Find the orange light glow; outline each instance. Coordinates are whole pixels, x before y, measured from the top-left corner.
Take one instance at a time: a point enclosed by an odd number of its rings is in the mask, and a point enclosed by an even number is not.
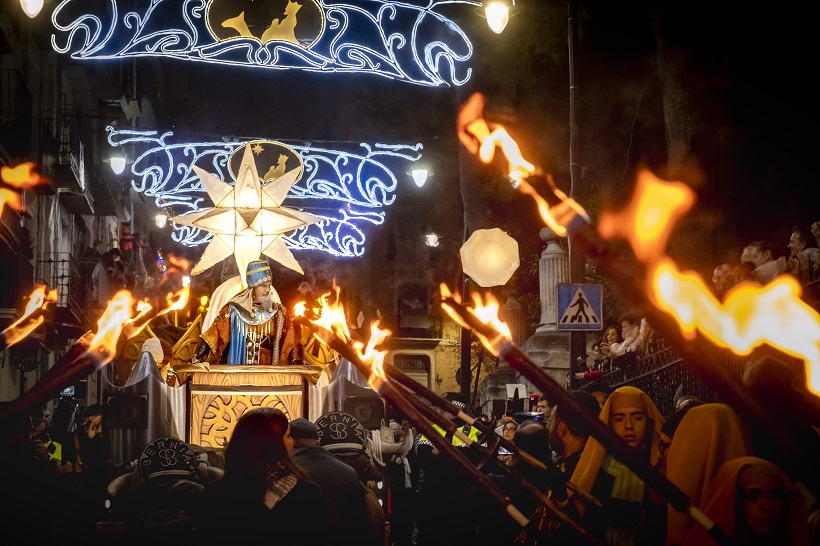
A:
[[[629,240],[636,256],[647,265],[647,292],[654,305],[672,316],[677,322],[685,339],[693,339],[698,331],[714,344],[730,349],[740,355],[748,355],[757,347],[767,344],[805,362],[808,389],[820,396],[820,315],[801,299],[801,287],[794,277],[783,275],[764,286],[752,281],[743,282],[729,289],[722,304],[713,294],[701,277],[693,272],[681,272],[665,254],[666,243],[675,223],[694,203],[694,193],[682,182],[663,182],[647,171],[641,171],[635,194],[627,209],[618,213],[603,213],[599,223],[599,231],[604,238],[622,236]]]
[[[703,280],[693,272],[680,272],[671,260],[661,259],[652,271],[652,299],[656,306],[673,316],[678,323],[684,336],[691,339],[697,330],[717,345],[728,348],[740,355],[750,354],[756,347],[768,344],[789,355],[804,360],[807,374],[807,386],[814,393],[820,396],[820,315],[800,298],[802,289],[797,280],[788,275],[782,275],[764,286],[752,281],[746,281],[735,286],[727,293],[725,302],[721,304],[711,293]]]
[[[498,300],[492,294],[488,294],[485,302],[478,293],[472,293],[472,297],[474,305],[471,311],[481,322],[492,327],[499,334],[491,340],[475,330],[474,332],[484,346],[495,355],[498,356],[503,343],[512,339],[511,331],[507,325],[500,319],[498,314],[500,307]]]
[[[293,310],[294,316],[304,317],[306,313],[307,307],[306,302],[302,301],[296,303]]]
[[[47,182],[35,172],[33,162],[26,162],[13,168],[5,166],[0,167],[0,178],[6,184],[15,188],[30,189]],[[22,200],[19,192],[6,188],[0,188],[0,214],[2,214],[3,206],[7,204],[19,212],[23,210]]]
[[[31,189],[47,182],[34,171],[35,165],[33,162],[25,162],[13,168],[5,166],[0,167],[0,178],[7,184],[17,188]]]
[[[371,374],[371,378],[377,377],[383,381],[387,379],[383,366],[385,357],[388,352],[377,350],[376,346],[380,345],[392,333],[388,330],[379,328],[379,321],[375,321],[371,323],[371,333],[370,338],[366,346],[360,342],[354,342],[354,348],[360,356],[363,362],[370,365]]]
[[[505,128],[499,125],[491,132],[484,119],[478,119],[470,124],[467,129],[480,141],[479,156],[484,163],[491,162],[495,154],[496,146],[500,149],[509,163],[509,178],[515,181],[519,181],[535,172],[535,166],[524,159],[518,144],[508,133]]]
[[[172,311],[176,311],[184,309],[188,303],[190,295],[190,285],[184,287],[176,293],[168,293],[166,296],[166,307],[156,315],[159,316],[168,313]]]
[[[28,303],[21,317],[3,331],[4,340],[6,347],[13,345],[26,337],[38,327],[44,320],[43,316],[38,316],[35,320],[28,321],[30,316],[39,309],[45,310],[48,304],[57,301],[58,293],[56,289],[52,289],[46,293],[46,285],[38,285],[29,297]]]
[[[694,192],[683,182],[666,182],[659,179],[648,170],[644,169],[639,172],[633,197],[627,208],[617,213],[603,212],[599,220],[598,228],[602,237],[610,239],[619,235],[629,240],[637,258],[644,263],[650,263],[664,255],[668,238],[677,220],[685,214],[695,202]]]
[[[20,194],[12,190],[5,188],[0,188],[0,214],[2,214],[3,208],[6,203],[15,210],[22,211],[22,203],[21,199]]]
[[[441,306],[452,320],[463,328],[471,329],[470,327],[452,307],[445,302],[441,302]],[[451,292],[445,283],[440,283],[440,291],[442,299],[451,298],[458,303],[461,303],[461,299],[459,294],[452,294]]]
[[[491,132],[485,120],[480,118],[467,125],[467,129],[480,143],[479,156],[484,163],[489,163],[494,157],[496,147],[500,149],[505,156],[509,164],[509,170],[508,177],[514,182],[514,186],[523,193],[532,197],[536,202],[540,215],[548,227],[559,236],[566,236],[569,223],[578,215],[588,219],[588,215],[581,205],[559,190],[555,185],[551,175],[546,175],[551,190],[560,202],[552,206],[545,200],[525,178],[536,172],[535,166],[523,158],[519,146],[503,127],[499,125]]]
[[[340,287],[337,286],[334,279],[332,288],[335,293],[335,299],[333,303],[328,302],[328,297],[332,294],[328,293],[320,297],[321,310],[318,318],[311,322],[333,333],[345,343],[349,343],[351,338],[347,323],[345,311],[340,298]]]
[[[94,355],[100,366],[103,366],[112,360],[116,354],[117,343],[125,325],[140,317],[142,313],[133,318],[131,317],[133,302],[130,291],[120,290],[108,303],[107,307],[98,321],[98,330],[92,339],[87,352]]]

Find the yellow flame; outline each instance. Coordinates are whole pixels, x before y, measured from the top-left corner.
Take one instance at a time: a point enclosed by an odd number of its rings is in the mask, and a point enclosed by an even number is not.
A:
[[[40,316],[26,324],[22,325],[33,313],[39,309],[45,310],[48,304],[57,301],[58,293],[56,289],[52,289],[46,294],[46,285],[37,285],[35,289],[29,297],[29,300],[21,317],[3,331],[4,340],[7,347],[13,345],[26,337],[44,322],[44,318]]]
[[[445,302],[441,302],[441,306],[452,320],[463,328],[472,329],[452,307]],[[445,283],[440,283],[440,291],[442,299],[451,298],[458,303],[461,303],[461,299],[459,294],[452,294],[451,292]]]
[[[655,304],[675,318],[684,336],[691,339],[697,330],[717,345],[728,348],[741,355],[747,355],[757,347],[768,344],[789,355],[804,360],[807,374],[807,385],[813,393],[820,395],[820,315],[800,298],[802,289],[797,280],[787,275],[780,276],[764,286],[752,281],[746,281],[735,286],[728,292],[724,304],[717,300],[700,277],[692,272],[680,272],[670,259],[662,259],[653,267],[651,279],[653,289],[651,293]]]
[[[20,195],[15,191],[4,188],[0,188],[0,214],[2,214],[3,209],[6,203],[7,204],[17,211],[22,211],[22,203]]]
[[[616,236],[621,236],[629,240],[637,258],[645,263],[650,263],[664,255],[668,238],[677,220],[685,214],[695,202],[694,192],[683,182],[664,182],[644,168],[639,172],[633,197],[627,208],[618,213],[603,212],[599,220],[598,228],[602,237],[610,239]]]
[[[125,325],[133,321],[131,311],[133,303],[131,293],[126,290],[120,290],[108,303],[106,308],[98,322],[98,329],[91,342],[87,351],[95,355],[101,367],[106,364],[116,355],[117,343]]]
[[[302,301],[296,303],[294,307],[294,316],[304,317],[306,313],[307,307],[306,302]]]
[[[512,335],[510,329],[499,317],[498,313],[500,308],[499,302],[492,294],[488,294],[486,300],[482,300],[482,297],[476,293],[471,293],[474,305],[471,311],[481,322],[492,327],[498,335],[491,340],[475,330],[474,332],[483,345],[496,356],[500,354],[501,342],[512,340]]]
[[[666,243],[675,223],[695,202],[694,192],[681,182],[664,182],[645,170],[640,173],[635,194],[627,209],[618,213],[606,213],[601,216],[598,229],[604,238],[623,236],[629,241],[637,257],[647,265],[648,294],[654,305],[671,315],[677,322],[685,339],[693,339],[698,331],[714,344],[730,349],[740,355],[748,355],[757,347],[767,344],[791,356],[805,360],[808,389],[820,396],[820,315],[800,298],[802,289],[797,280],[787,275],[779,277],[765,286],[749,281],[738,284],[727,293],[723,304],[716,298],[701,277],[693,272],[681,272],[665,254]]]
[[[30,189],[47,182],[34,171],[35,165],[33,162],[25,162],[13,168],[5,166],[0,168],[0,177],[5,183],[17,188]]]
[[[470,125],[468,129],[472,132],[480,142],[479,157],[486,163],[491,162],[495,154],[496,147],[500,149],[509,163],[509,178],[515,181],[519,181],[535,172],[535,166],[524,158],[517,143],[501,125],[491,132],[485,131],[486,123],[482,120],[478,120]]]
[[[389,330],[379,328],[379,321],[375,321],[371,323],[371,333],[370,338],[366,346],[360,342],[354,342],[354,347],[363,362],[370,365],[371,377],[377,377],[383,380],[388,379],[384,370],[384,361],[387,351],[380,351],[375,348],[392,334]]]
[[[333,304],[327,300],[331,293],[324,294],[319,300],[321,307],[320,312],[317,319],[310,321],[315,324],[333,333],[347,344],[351,338],[347,323],[346,314],[340,298],[340,287],[337,286],[334,279],[332,288],[335,293],[335,298]]]
[[[486,164],[493,160],[496,148],[500,149],[509,163],[509,178],[514,181],[514,185],[523,193],[532,197],[536,202],[540,215],[548,227],[559,236],[566,236],[568,223],[577,215],[589,218],[583,207],[556,187],[551,175],[547,174],[546,177],[553,193],[559,200],[558,204],[551,206],[535,189],[525,178],[536,172],[536,167],[524,158],[517,143],[500,124],[491,132],[485,120],[479,119],[472,122],[466,129],[480,142],[479,156]]]
[[[176,311],[184,309],[188,302],[190,295],[190,285],[184,287],[176,293],[169,292],[166,296],[166,308],[159,312],[157,316],[163,315],[172,311]],[[139,305],[138,310],[139,312]]]

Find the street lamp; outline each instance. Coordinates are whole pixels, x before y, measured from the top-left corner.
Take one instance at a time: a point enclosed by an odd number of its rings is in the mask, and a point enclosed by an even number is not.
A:
[[[29,18],[35,18],[39,14],[42,9],[44,4],[44,0],[20,0],[20,4],[23,11]]]
[[[425,242],[426,246],[433,248],[440,246],[440,238],[435,232],[430,232],[425,235]]]
[[[420,188],[425,185],[429,175],[429,171],[424,168],[419,168],[417,169],[413,169],[410,174],[416,186]]]
[[[514,0],[491,0],[484,5],[484,11],[487,21],[488,26],[495,34],[501,34],[507,25],[509,21],[510,16],[513,15],[512,8],[515,5]]]
[[[154,218],[155,223],[158,228],[163,228],[166,226],[168,217],[167,215],[163,213],[158,213]]]

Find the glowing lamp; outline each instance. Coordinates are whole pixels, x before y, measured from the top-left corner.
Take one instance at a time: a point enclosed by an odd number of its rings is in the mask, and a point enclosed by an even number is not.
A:
[[[122,155],[115,155],[110,157],[108,161],[110,165],[112,170],[116,175],[120,175],[124,172],[126,164],[126,158]]]
[[[166,226],[168,217],[166,214],[160,213],[161,214],[157,214],[154,218],[155,223],[158,228],[163,228]]]
[[[39,14],[42,9],[44,4],[44,0],[20,0],[21,7],[25,14],[30,18],[35,18]]]
[[[460,252],[463,271],[480,286],[485,287],[500,286],[506,284],[520,265],[520,261],[518,244],[514,239],[498,228],[476,230],[462,246]]]
[[[191,277],[186,275],[182,277],[182,285],[183,287],[187,287],[190,286],[191,282]]]
[[[410,174],[413,180],[417,187],[421,188],[425,185],[429,174],[427,169],[413,169]]]
[[[430,232],[425,235],[425,242],[426,246],[433,248],[438,247],[440,243],[440,239],[438,235],[434,232]]]
[[[509,5],[505,2],[496,0],[488,3],[484,9],[488,26],[494,33],[501,34],[509,22],[510,12]]]

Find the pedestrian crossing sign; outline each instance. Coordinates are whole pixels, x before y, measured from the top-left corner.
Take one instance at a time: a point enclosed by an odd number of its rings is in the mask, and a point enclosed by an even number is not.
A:
[[[557,325],[557,330],[587,330],[598,331],[602,329],[602,284],[564,284],[558,283],[557,288],[557,306],[558,310]]]

